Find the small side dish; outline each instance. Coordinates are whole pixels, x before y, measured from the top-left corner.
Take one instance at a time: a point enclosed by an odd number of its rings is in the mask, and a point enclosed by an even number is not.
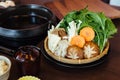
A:
[[[116,33],[117,31],[116,27],[115,26],[111,20],[111,19],[105,16],[104,13],[98,13],[89,11],[87,8],[86,8],[79,11],[73,11],[69,13],[60,21],[56,27],[52,26],[53,27],[49,30],[48,31],[48,37],[45,39],[44,44],[45,49],[48,54],[49,55],[56,60],[57,60],[64,63],[75,64],[84,64],[92,62],[98,60],[103,57],[103,56],[107,54],[109,47],[109,43],[108,39],[112,37],[112,35]]]
[[[21,77],[17,80],[41,80],[39,78],[32,76],[24,76],[22,77]]]
[[[10,59],[5,56],[0,55],[0,80],[8,80],[10,72],[11,67],[11,63]]]
[[[8,64],[3,60],[0,60],[0,75],[2,75],[6,72],[8,68]]]

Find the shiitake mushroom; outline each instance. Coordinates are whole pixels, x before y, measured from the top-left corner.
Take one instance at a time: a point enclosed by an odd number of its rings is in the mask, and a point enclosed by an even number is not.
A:
[[[91,41],[90,42],[86,42],[84,46],[84,50],[83,48],[84,52],[84,58],[86,58],[86,59],[94,57],[100,54],[100,50],[97,44]]]
[[[67,49],[67,52],[66,57],[72,59],[83,59],[84,56],[83,49],[82,49],[79,47],[75,45],[71,45],[73,46],[69,46]]]

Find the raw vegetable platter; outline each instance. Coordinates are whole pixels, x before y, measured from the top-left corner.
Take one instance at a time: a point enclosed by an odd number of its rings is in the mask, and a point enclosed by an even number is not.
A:
[[[70,12],[59,22],[57,26],[51,26],[51,28],[52,29],[48,30],[48,35],[44,41],[43,47],[44,49],[42,50],[45,57],[55,63],[60,64],[67,66],[80,67],[80,66],[85,67],[93,66],[102,62],[104,57],[108,54],[109,46],[110,45],[109,40],[117,31],[117,30],[111,19],[105,16],[104,13],[100,12],[98,13],[89,11],[87,8],[85,8],[83,9],[78,11],[74,11]]]

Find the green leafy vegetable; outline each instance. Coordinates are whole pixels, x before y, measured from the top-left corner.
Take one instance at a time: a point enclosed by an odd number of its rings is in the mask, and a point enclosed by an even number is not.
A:
[[[83,27],[90,26],[93,28],[96,34],[95,39],[94,37],[94,42],[96,42],[100,48],[101,52],[102,52],[105,46],[105,45],[109,38],[111,38],[113,34],[114,34],[118,31],[117,30],[115,26],[111,20],[111,19],[107,17],[102,13],[97,13],[89,11],[86,7],[85,9],[83,9],[79,11],[73,11],[67,14],[62,21],[59,26],[61,28],[63,28],[67,31],[65,32],[69,31],[67,30],[68,28],[66,27],[69,27],[69,22],[74,21],[78,24],[79,24],[79,20],[83,21],[82,22],[80,26],[77,27],[79,27],[78,34],[79,32]]]

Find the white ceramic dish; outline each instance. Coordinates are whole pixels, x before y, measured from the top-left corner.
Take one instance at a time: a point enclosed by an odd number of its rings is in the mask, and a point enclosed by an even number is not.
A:
[[[10,59],[4,56],[0,55],[0,60],[4,60],[8,65],[8,69],[7,70],[4,74],[0,75],[0,80],[8,80],[11,67],[11,63]]]

